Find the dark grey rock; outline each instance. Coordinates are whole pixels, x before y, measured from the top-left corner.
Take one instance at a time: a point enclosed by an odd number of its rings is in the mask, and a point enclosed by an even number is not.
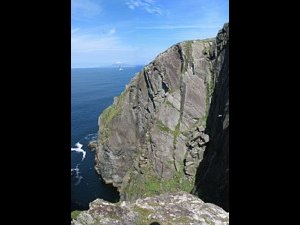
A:
[[[91,149],[93,152],[97,147],[97,141],[93,141],[89,142],[88,146],[90,150]]]
[[[210,141],[206,148],[205,156],[197,169],[196,184],[193,193],[197,194],[201,199],[218,205],[228,211],[229,209],[229,24],[225,24],[223,28],[219,32],[217,36],[213,56],[214,60],[213,69],[215,72],[215,86],[208,115],[205,133],[209,135]]]

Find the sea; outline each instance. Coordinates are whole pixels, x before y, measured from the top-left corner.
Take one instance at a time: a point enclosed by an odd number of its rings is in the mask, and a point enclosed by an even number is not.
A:
[[[96,172],[94,168],[94,152],[90,150],[87,146],[90,141],[97,139],[98,131],[98,117],[106,108],[112,104],[114,96],[119,96],[134,75],[142,69],[142,66],[135,66],[133,67],[124,67],[122,71],[115,67],[107,68],[77,68],[71,69],[71,158],[71,211],[78,210],[84,210],[88,209],[89,203],[97,198],[101,198],[111,202],[117,202],[119,199],[119,195],[116,189],[110,185],[106,185],[101,178]]]

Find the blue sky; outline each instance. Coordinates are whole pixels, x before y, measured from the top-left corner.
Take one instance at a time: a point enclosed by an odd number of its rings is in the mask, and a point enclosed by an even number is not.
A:
[[[81,68],[107,66],[111,66],[120,62],[125,65],[143,65],[147,64],[155,58],[158,54],[174,44],[185,40],[202,39],[215,36],[224,23],[229,20],[229,5],[228,0],[71,0],[71,64],[72,68]]]

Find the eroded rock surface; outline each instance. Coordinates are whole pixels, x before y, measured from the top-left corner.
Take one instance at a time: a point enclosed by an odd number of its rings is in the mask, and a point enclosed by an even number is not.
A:
[[[227,24],[219,31],[215,45],[215,60],[213,65],[215,81],[215,86],[211,102],[207,120],[207,125],[205,131],[210,137],[210,141],[207,146],[203,160],[197,170],[196,183],[193,193],[197,194],[202,199],[205,201],[212,202],[220,206],[227,211],[229,211],[229,25]]]
[[[222,173],[222,169],[228,169],[228,161],[223,162],[222,166],[216,166],[221,169],[210,169],[222,160],[220,153],[214,153],[216,148],[220,149],[220,144],[216,144],[222,135],[225,139],[229,137],[216,133],[222,130],[216,128],[214,120],[223,121],[224,127],[229,126],[228,111],[229,102],[223,108],[223,103],[229,95],[224,91],[225,97],[216,97],[223,94],[219,83],[228,82],[226,77],[221,77],[228,72],[228,67],[222,65],[228,61],[227,46],[229,42],[228,27],[226,23],[216,38],[212,39],[187,41],[176,44],[157,56],[157,58],[144,68],[141,72],[137,73],[120,96],[115,98],[113,105],[106,109],[99,118],[99,139],[93,145],[96,151],[95,158],[96,162],[95,169],[102,177],[105,182],[113,184],[120,192],[121,200],[128,200],[133,201],[139,198],[163,193],[183,190],[190,193],[194,187],[194,193],[199,195],[202,183],[196,176],[200,176],[199,165],[207,155],[219,154],[218,161],[208,160],[204,175],[209,174],[221,177],[216,173]],[[211,153],[205,154],[206,149],[209,145]],[[222,110],[219,110],[219,100],[221,100]],[[213,98],[215,110],[211,110]],[[225,117],[219,118],[219,113]],[[215,92],[217,86],[219,91]],[[195,177],[197,182],[195,188]]]
[[[178,192],[180,193],[167,194],[139,199],[131,203],[130,202],[110,203],[100,199],[97,199],[90,204],[89,210],[81,212],[71,223],[73,225],[132,225],[141,225],[139,224],[147,225],[156,222],[162,225],[172,224],[181,225],[225,225],[229,224],[229,213],[226,212],[221,208],[213,204],[203,202],[202,200],[195,196],[184,192]]]

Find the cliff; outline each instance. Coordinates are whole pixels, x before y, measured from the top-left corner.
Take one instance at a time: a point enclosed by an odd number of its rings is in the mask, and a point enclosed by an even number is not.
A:
[[[204,132],[209,135],[210,141],[207,146],[203,159],[203,160],[197,170],[196,183],[193,193],[198,194],[200,198],[205,201],[212,202],[220,206],[229,212],[229,26],[225,25],[222,30],[220,30],[217,36],[215,44],[215,57],[213,65],[214,71],[215,86],[208,115],[206,128]]]
[[[208,225],[212,224],[225,225],[229,224],[229,214],[219,207],[213,204],[205,203],[200,199],[190,194],[179,192],[180,193],[166,194],[158,196],[139,199],[132,203],[123,201],[123,202],[113,204],[100,199],[97,199],[90,204],[89,210],[81,212],[71,223],[73,225],[91,225],[95,224],[110,225],[122,225],[145,224],[173,224],[182,225],[187,224]]]
[[[228,48],[229,38],[228,33],[229,25],[226,23],[215,39],[198,40],[181,42],[171,47],[160,55],[140,72],[136,74],[124,91],[120,96],[114,99],[113,105],[106,109],[99,118],[99,138],[95,146],[96,152],[95,157],[96,163],[95,168],[106,183],[110,183],[117,187],[120,193],[121,200],[128,200],[132,201],[142,197],[152,196],[157,194],[182,190],[195,193],[221,205],[227,200],[218,200],[228,194],[228,130],[229,126],[228,75]],[[206,183],[212,181],[211,185]]]

